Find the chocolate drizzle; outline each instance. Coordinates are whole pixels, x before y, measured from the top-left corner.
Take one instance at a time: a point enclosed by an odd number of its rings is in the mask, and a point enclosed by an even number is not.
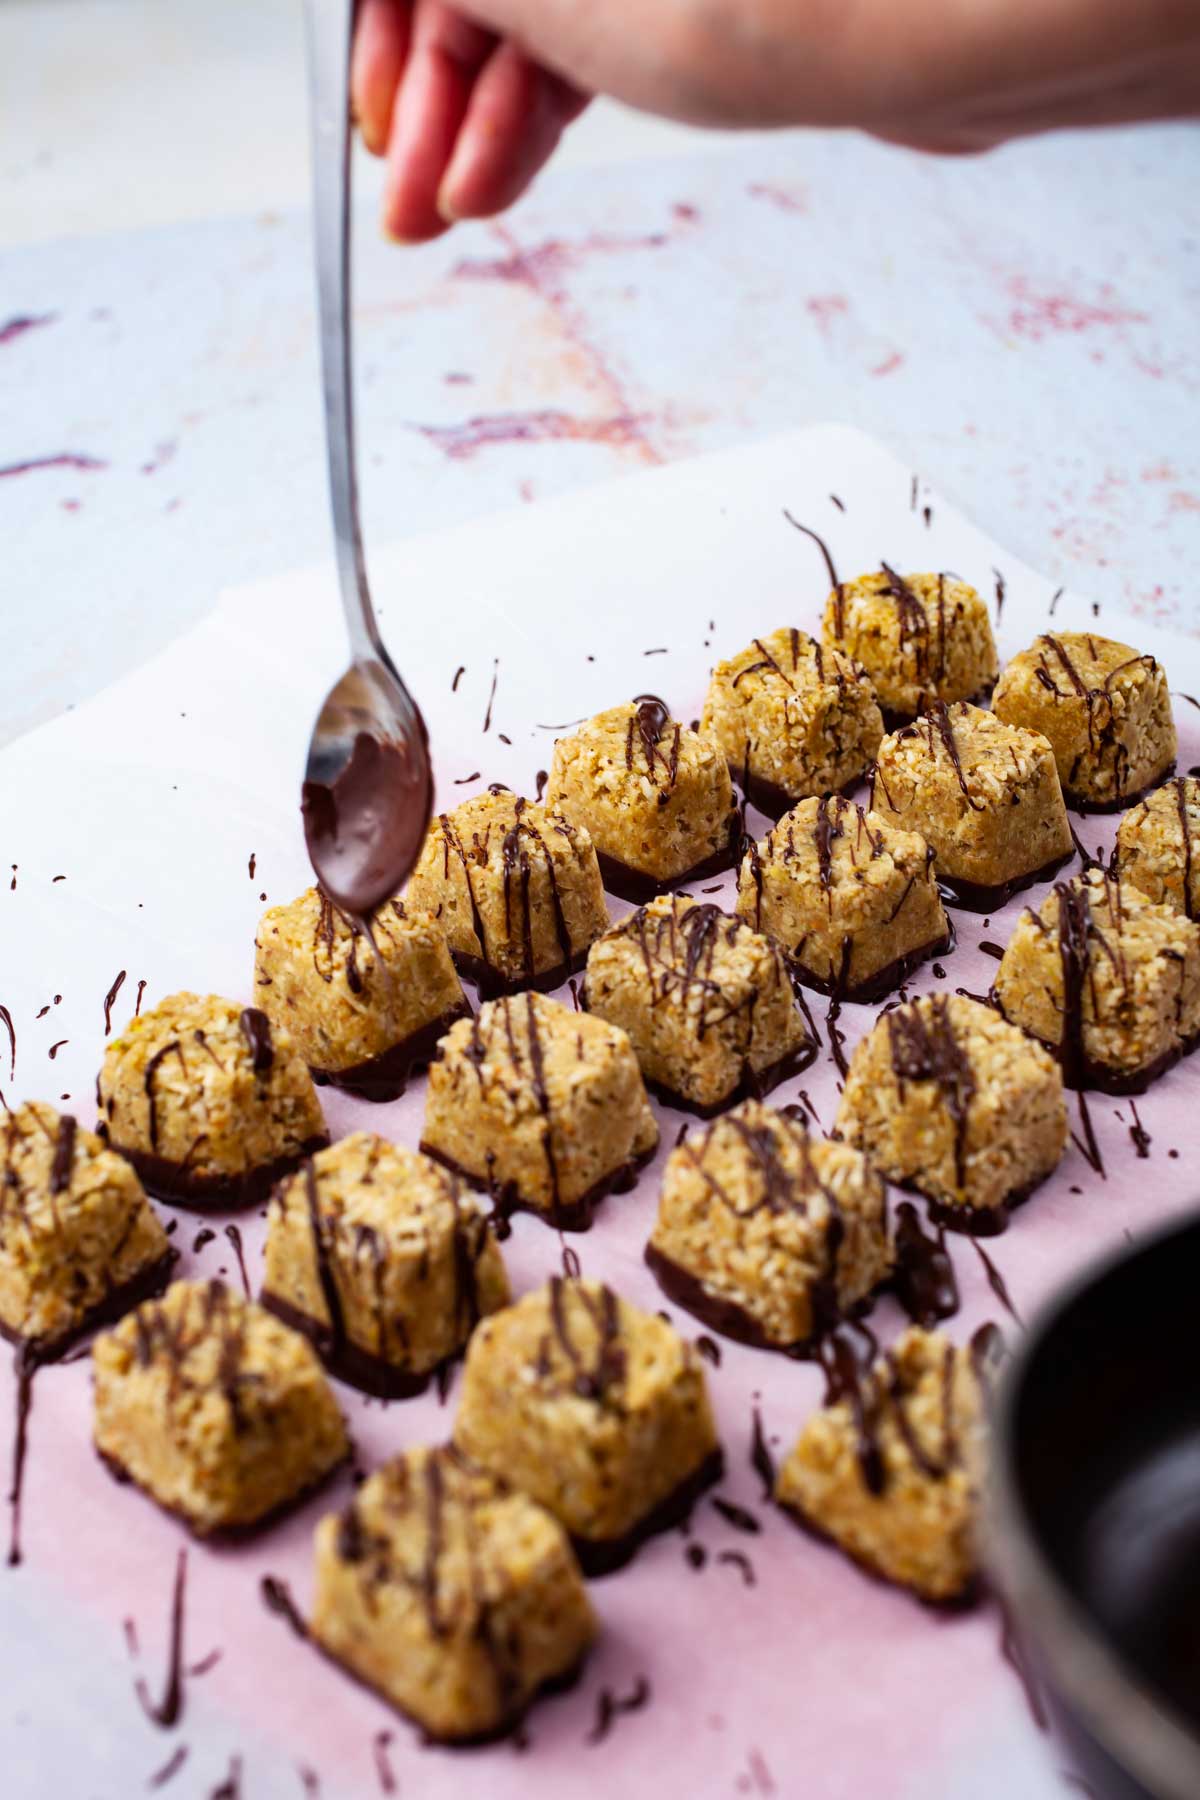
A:
[[[896,1265],[892,1278],[892,1286],[908,1317],[920,1326],[928,1328],[956,1313],[960,1303],[954,1265],[946,1246],[945,1227],[939,1227],[936,1237],[924,1233],[915,1205],[906,1201],[897,1208],[895,1236]]]
[[[924,684],[930,677],[930,630],[928,617],[922,601],[909,584],[885,561],[881,560],[881,569],[885,585],[884,590],[895,602],[899,635],[898,645],[901,656],[911,647],[914,672],[917,681]]]
[[[831,554],[823,538],[814,530],[801,523],[785,508],[782,513],[788,523],[815,543],[822,556],[835,598],[835,631],[839,638],[843,636],[845,628],[844,605],[844,586],[839,580]]]
[[[569,1283],[556,1274],[549,1279],[550,1315],[555,1337],[563,1354],[572,1370],[571,1389],[577,1395],[604,1406],[611,1390],[623,1383],[626,1367],[625,1351],[621,1341],[618,1299],[605,1284],[595,1299],[582,1283]],[[595,1332],[596,1342],[593,1354],[589,1358],[573,1336],[568,1315],[569,1294],[586,1309]]]
[[[155,1088],[155,1078],[159,1068],[168,1056],[174,1054],[178,1056],[181,1070],[186,1078],[187,1068],[180,1042],[176,1039],[160,1047],[148,1061],[143,1072],[143,1087],[148,1107],[148,1134],[151,1151],[156,1153],[159,1145],[159,1128]]]
[[[924,1008],[914,1005],[896,1010],[886,1016],[892,1066],[902,1101],[905,1081],[935,1081],[953,1125],[956,1183],[961,1192],[965,1187],[967,1137],[970,1104],[977,1088],[970,1060],[955,1034],[948,998],[940,994],[931,996]]]
[[[774,1462],[766,1437],[759,1407],[755,1405],[752,1409],[752,1420],[750,1462],[763,1484],[763,1500],[770,1499],[774,1493],[776,1474]]]
[[[812,1145],[804,1119],[766,1111],[754,1122],[728,1112],[680,1147],[714,1198],[740,1221],[764,1212],[777,1216],[790,1214],[811,1221],[824,1266],[811,1285],[809,1330],[804,1337],[789,1345],[767,1336],[759,1319],[737,1301],[716,1292],[649,1242],[644,1257],[667,1296],[717,1331],[737,1341],[792,1354],[813,1354],[820,1340],[836,1327],[842,1316],[838,1287],[839,1257],[845,1234],[845,1219],[834,1187],[821,1179],[812,1154]],[[708,1154],[717,1133],[734,1132],[741,1139],[753,1181],[747,1183],[747,1203],[737,1205],[710,1168]],[[785,1161],[784,1147],[792,1153]]]
[[[984,802],[972,796],[964,771],[950,713],[944,702],[939,699],[927,704],[925,715],[928,722],[928,739],[931,757],[934,755],[934,736],[935,730],[953,768],[960,789],[970,810],[985,811]]]
[[[162,1729],[169,1729],[179,1722],[184,1706],[183,1670],[182,1664],[184,1634],[187,1552],[181,1548],[177,1557],[172,1599],[167,1670],[162,1696],[158,1701],[153,1701],[144,1678],[138,1677],[135,1683],[135,1691],[140,1704],[148,1719]]]
[[[503,888],[505,936],[510,945],[521,944],[521,965],[515,975],[502,965],[489,939],[472,873],[487,868],[490,856],[490,826],[466,845],[452,816],[439,814],[437,822],[442,844],[442,878],[449,882],[452,855],[461,868],[474,935],[479,947],[478,956],[455,952],[454,959],[459,971],[476,985],[482,998],[495,997],[534,985],[540,988],[556,986],[579,966],[582,954],[574,943],[565,913],[552,846],[544,826],[530,815],[526,798],[514,796],[512,820],[499,840]],[[542,870],[559,956],[553,967],[540,967],[534,943],[534,927],[538,898],[533,887],[535,867]],[[567,819],[551,814],[549,828],[574,848],[577,832]],[[496,794],[508,791],[494,783],[489,791]]]
[[[1083,757],[1078,757],[1062,783],[1064,792],[1079,810],[1113,810],[1138,797],[1128,791],[1131,763],[1130,750],[1120,735],[1122,720],[1113,703],[1113,681],[1126,670],[1140,665],[1153,673],[1158,668],[1153,656],[1133,654],[1108,672],[1098,686],[1087,682],[1062,639],[1046,632],[1038,639],[1039,661],[1033,675],[1042,688],[1057,699],[1081,701],[1086,709],[1088,752],[1100,767],[1110,761],[1115,793],[1114,802],[1096,804],[1077,792],[1074,785]],[[1095,642],[1090,636],[1085,639],[1094,662],[1099,660]],[[1067,688],[1059,687],[1058,675],[1066,678]]]
[[[69,1113],[60,1116],[49,1179],[49,1187],[52,1195],[63,1193],[69,1188],[73,1166],[77,1124],[76,1119]]]
[[[810,1039],[771,1068],[755,1068],[753,1061],[755,1017],[764,989],[758,982],[743,984],[743,991],[731,993],[721,977],[717,961],[722,945],[733,946],[748,929],[744,922],[708,902],[695,903],[675,896],[661,912],[640,908],[615,928],[636,943],[643,964],[652,1008],[675,1005],[692,1017],[697,1038],[702,1042],[711,1031],[724,1032],[740,1040],[734,1047],[741,1058],[741,1078],[734,1091],[711,1106],[702,1105],[651,1080],[647,1084],[668,1103],[708,1116],[747,1094],[760,1097],[779,1081],[812,1065],[819,1048],[809,1015],[804,1011]],[[772,982],[795,998],[789,970],[781,951],[772,946]]]
[[[104,1026],[104,1036],[109,1037],[111,1030],[111,1015],[112,1009],[120,990],[126,979],[126,971],[122,969],[117,974],[103,1000]]]
[[[623,1696],[617,1695],[606,1686],[598,1693],[595,1722],[585,1741],[590,1745],[598,1744],[608,1736],[614,1723],[619,1716],[644,1709],[650,1698],[651,1690],[647,1677],[639,1675],[631,1692]]]
[[[36,1346],[24,1342],[18,1346],[14,1360],[16,1386],[15,1425],[10,1487],[8,1497],[10,1512],[10,1540],[7,1562],[9,1567],[19,1566],[22,1561],[20,1538],[22,1496],[28,1452],[28,1425],[33,1403],[33,1382],[43,1360]]]
[[[5,1028],[9,1039],[10,1055],[10,1080],[15,1080],[15,1067],[16,1033],[11,1014],[6,1006],[0,1004],[0,1022]]]
[[[266,1573],[260,1580],[260,1595],[266,1608],[287,1623],[296,1637],[303,1640],[308,1638],[309,1632],[307,1624],[300,1612],[288,1584],[282,1579]]]
[[[228,1222],[224,1227],[224,1234],[234,1251],[246,1297],[251,1299],[251,1287],[245,1257],[242,1235],[238,1225]]]
[[[270,1070],[274,1061],[274,1052],[270,1022],[266,1013],[256,1008],[246,1008],[240,1014],[239,1025],[250,1052],[253,1070],[257,1074],[263,1074]]]
[[[660,697],[650,694],[635,696],[633,703],[634,710],[627,729],[625,752],[625,768],[631,772],[635,765],[635,731],[646,765],[647,775],[653,785],[658,787],[660,765],[665,778],[664,792],[674,787],[677,778],[682,727],[676,722],[672,725],[669,708]],[[671,726],[671,742],[669,751],[665,754],[659,747],[665,731]]]
[[[317,1171],[311,1157],[304,1166],[303,1179],[315,1267],[329,1319],[329,1353],[334,1356],[344,1348],[346,1341],[345,1320],[331,1252],[331,1245],[326,1223],[320,1211]]]
[[[1000,1271],[975,1237],[969,1238],[982,1264],[990,1289],[1019,1326],[1022,1322],[1003,1277]]]

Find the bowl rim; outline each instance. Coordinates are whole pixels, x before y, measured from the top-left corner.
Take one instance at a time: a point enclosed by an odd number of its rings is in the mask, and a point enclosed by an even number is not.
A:
[[[1200,1791],[1200,1740],[1166,1699],[1160,1697],[1115,1647],[1086,1612],[1041,1549],[1015,1480],[1016,1412],[1031,1371],[1053,1329],[1084,1295],[1115,1273],[1179,1237],[1200,1234],[1200,1209],[1170,1220],[1093,1259],[1040,1305],[1004,1371],[995,1394],[982,1544],[983,1561],[1019,1629],[1028,1629],[1052,1668],[1052,1681],[1102,1748],[1153,1794],[1165,1800],[1193,1800]]]

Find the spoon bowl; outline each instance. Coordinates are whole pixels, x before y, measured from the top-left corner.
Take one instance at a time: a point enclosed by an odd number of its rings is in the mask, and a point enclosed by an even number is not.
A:
[[[308,854],[323,889],[340,909],[361,920],[398,891],[416,861],[432,811],[433,787],[425,724],[407,689],[386,660],[354,661],[326,696],[311,737],[302,795],[302,809]]]

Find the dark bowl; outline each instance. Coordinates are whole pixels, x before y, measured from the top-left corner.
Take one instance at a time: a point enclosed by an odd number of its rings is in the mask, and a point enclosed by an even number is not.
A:
[[[990,1572],[1013,1617],[1021,1645],[1077,1766],[1094,1793],[1116,1800],[1198,1800],[1200,1784],[1200,1219],[1190,1217],[1095,1265],[1047,1306],[1026,1335],[1000,1387],[995,1425],[985,1553]]]

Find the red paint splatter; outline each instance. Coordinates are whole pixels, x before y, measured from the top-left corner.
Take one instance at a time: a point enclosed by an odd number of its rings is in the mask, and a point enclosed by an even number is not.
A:
[[[700,209],[690,202],[675,202],[672,207],[672,216],[682,223],[695,223],[701,216]]]
[[[1168,500],[1168,510],[1172,513],[1200,513],[1200,496],[1180,489],[1171,493]]]
[[[808,211],[807,196],[774,184],[761,182],[753,182],[748,185],[747,191],[750,196],[766,201],[780,210],[793,214],[802,214]]]
[[[1054,334],[1078,334],[1094,329],[1113,329],[1128,325],[1147,323],[1148,315],[1120,304],[1109,284],[1102,284],[1094,301],[1068,293],[1037,290],[1026,276],[1017,276],[1008,283],[1008,290],[1014,302],[1006,322],[1009,334],[1039,343]]]
[[[477,416],[457,424],[444,426],[421,424],[415,428],[452,460],[466,460],[482,449],[500,444],[575,441],[645,449],[641,431],[645,415],[623,414],[605,418],[581,419],[561,411],[546,410],[534,412],[517,412]]]
[[[849,303],[845,296],[836,294],[811,296],[805,301],[806,309],[815,321],[819,329],[827,338],[830,334],[835,320],[846,316],[849,311]]]
[[[886,356],[882,362],[871,368],[870,372],[873,376],[880,377],[888,375],[903,366],[906,359],[904,355],[896,349]]]
[[[15,315],[0,325],[0,346],[13,342],[29,331],[48,325],[57,318],[56,314],[48,313],[41,315]]]
[[[65,452],[31,459],[0,467],[0,479],[45,469],[66,469],[88,471],[100,470],[109,467],[106,462],[82,453]]]
[[[514,247],[509,255],[501,258],[468,258],[460,260],[450,272],[453,278],[470,280],[496,280],[530,286],[541,292],[547,280],[556,280],[594,254],[617,253],[631,250],[662,248],[670,240],[665,232],[639,235],[593,234],[573,243],[553,238],[528,250]]]
[[[565,284],[566,273],[581,256],[600,251],[655,247],[668,241],[664,233],[635,238],[594,235],[573,246],[554,239],[525,252],[507,226],[495,225],[491,231],[506,253],[498,259],[465,259],[453,271],[464,279],[499,279],[525,286],[547,307],[564,339],[582,356],[590,372],[590,384],[602,398],[602,417],[593,421],[576,421],[563,414],[500,415],[502,426],[485,420],[454,429],[458,436],[440,440],[435,429],[431,434],[450,455],[470,455],[483,442],[511,441],[511,432],[523,417],[533,422],[531,430],[518,430],[517,437],[572,438],[633,448],[644,463],[657,464],[664,460],[650,440],[618,374],[589,336],[582,316],[571,300]]]
[[[156,444],[152,458],[142,465],[140,470],[141,474],[147,476],[155,474],[174,458],[177,450],[177,442],[173,440],[168,440]]]

